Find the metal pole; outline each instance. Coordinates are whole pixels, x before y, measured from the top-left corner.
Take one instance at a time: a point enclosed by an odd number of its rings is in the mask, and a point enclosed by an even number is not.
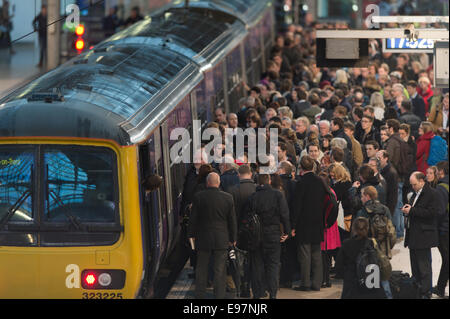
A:
[[[47,43],[47,71],[55,68],[59,65],[60,59],[60,48],[61,26],[61,22],[57,22],[60,18],[60,0],[48,0],[47,4],[48,18]]]

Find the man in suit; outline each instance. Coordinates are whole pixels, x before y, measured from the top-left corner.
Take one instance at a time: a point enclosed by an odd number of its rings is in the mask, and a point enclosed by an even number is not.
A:
[[[326,192],[325,186],[321,178],[314,174],[314,161],[309,155],[305,155],[300,162],[302,178],[297,182],[295,194],[295,215],[293,219],[294,223],[292,227],[292,236],[295,236],[298,244],[297,252],[301,270],[301,286],[294,288],[295,290],[308,291],[312,290],[319,291],[322,284],[322,261],[320,244],[323,240],[324,228],[324,200]]]
[[[432,279],[431,252],[431,247],[438,247],[438,236],[436,214],[438,210],[438,196],[435,190],[430,187],[426,182],[426,178],[424,174],[420,172],[414,172],[410,178],[410,183],[414,191],[414,195],[410,198],[410,203],[403,206],[402,211],[405,217],[406,232],[405,241],[405,247],[409,247],[412,274],[419,285],[421,298],[426,299],[431,299]]]
[[[192,207],[192,212],[188,229],[188,237],[195,240],[195,248],[197,252],[196,281],[195,297],[198,299],[204,299],[206,295],[206,288],[210,255],[213,254],[214,260],[214,280],[213,284],[215,297],[222,300],[225,296],[226,286],[226,270],[227,248],[232,245],[235,245],[237,234],[236,218],[233,199],[232,195],[219,190],[220,182],[220,178],[218,174],[213,172],[207,176],[207,189],[194,195]]]

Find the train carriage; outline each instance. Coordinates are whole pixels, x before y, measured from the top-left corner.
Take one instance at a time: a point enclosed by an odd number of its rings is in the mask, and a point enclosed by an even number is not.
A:
[[[237,100],[246,95],[241,84],[242,80],[254,82],[264,69],[265,58],[273,40],[274,16],[272,1],[215,0],[211,1],[190,1],[189,7],[175,5],[166,11],[149,17],[118,33],[86,52],[27,84],[0,100],[0,274],[0,298],[146,298],[155,296],[155,281],[162,267],[182,240],[180,201],[187,168],[184,163],[174,164],[169,160],[170,148],[176,141],[170,139],[171,131],[180,127],[192,130],[194,120],[199,119],[203,122],[212,120],[214,108],[222,106],[229,111],[237,111]],[[142,186],[145,179],[154,174],[161,176],[164,183],[156,190],[149,192]]]

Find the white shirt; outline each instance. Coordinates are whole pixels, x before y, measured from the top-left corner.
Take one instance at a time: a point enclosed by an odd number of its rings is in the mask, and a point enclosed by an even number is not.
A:
[[[447,128],[448,120],[449,110],[442,110],[443,116],[443,127],[444,129]]]
[[[419,190],[416,194],[416,196],[412,205],[413,208],[414,206],[416,203],[416,202],[418,199],[423,189],[423,188]]]

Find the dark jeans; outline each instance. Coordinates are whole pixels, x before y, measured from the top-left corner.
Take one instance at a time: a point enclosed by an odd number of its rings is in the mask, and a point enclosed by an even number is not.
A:
[[[333,251],[323,251],[321,252],[322,256],[323,276],[323,283],[330,283],[330,270],[331,266],[332,256]]]
[[[260,248],[254,251],[250,252],[250,267],[252,291],[254,298],[262,298],[265,294],[265,290],[267,289],[271,298],[276,298],[278,287],[278,282],[280,267],[280,263],[281,247],[279,238],[268,240],[265,238]]]
[[[323,274],[322,269],[322,262],[321,249],[320,244],[298,244],[298,259],[300,264],[301,272],[301,286],[318,290],[321,288]]]
[[[39,37],[39,41],[40,57],[39,64],[43,66],[44,60],[46,60],[47,42],[47,38],[45,37]]]
[[[214,286],[214,294],[216,299],[224,299],[226,291],[226,268],[227,250],[221,250],[203,251],[201,250],[197,252],[197,262],[195,284],[196,286],[195,291],[195,295],[196,299],[205,299],[206,295],[206,290],[208,275],[208,271],[210,260],[211,253],[213,255],[214,261],[213,271],[214,273],[213,288]]]
[[[431,248],[426,249],[410,249],[410,259],[411,265],[412,275],[420,287],[420,296],[430,296],[431,292],[432,284],[432,269]]]
[[[439,236],[439,244],[438,248],[442,258],[442,263],[438,281],[437,286],[438,290],[445,293],[445,289],[447,284],[449,280],[449,233],[447,232],[445,233],[441,233]]]

